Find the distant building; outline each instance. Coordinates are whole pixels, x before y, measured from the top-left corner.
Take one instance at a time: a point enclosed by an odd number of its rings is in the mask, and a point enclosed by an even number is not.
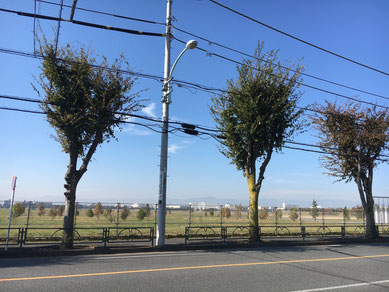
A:
[[[11,203],[11,200],[5,200],[0,202],[0,206],[3,208],[9,208]]]
[[[220,205],[205,203],[207,202],[201,202],[197,204],[188,203],[193,207],[191,208],[197,211],[204,210],[209,210],[211,209],[216,210],[220,210]]]
[[[139,204],[138,203],[134,203],[130,205],[130,207],[135,209],[138,208],[139,208]]]
[[[281,209],[284,210],[289,210],[294,208],[298,209],[299,207],[299,205],[294,205],[290,204],[282,203],[282,205]]]
[[[167,205],[166,208],[169,209],[181,209],[181,205]]]

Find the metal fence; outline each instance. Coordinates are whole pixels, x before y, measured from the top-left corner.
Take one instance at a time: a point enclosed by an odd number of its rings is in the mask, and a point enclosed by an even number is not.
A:
[[[337,237],[341,238],[361,236],[365,235],[366,228],[364,225],[352,224],[347,225],[311,225],[307,226],[295,225],[274,225],[258,226],[258,237],[257,241],[263,238],[269,237],[284,238],[300,238],[304,240],[309,237],[322,238]],[[223,242],[239,240],[248,240],[250,237],[250,226],[192,226],[185,228],[185,244],[188,244],[191,240],[192,242],[205,241],[221,241]],[[376,226],[378,233],[384,235],[389,235],[389,224],[380,224]]]
[[[112,227],[94,228],[77,228],[73,229],[73,240],[75,244],[102,244],[105,248],[108,244],[129,243],[150,243],[152,247],[154,244],[154,227],[125,227],[123,226],[119,228]],[[62,235],[65,229],[63,228],[11,228],[11,229],[8,245],[15,245],[20,247],[28,245],[58,245],[64,243]],[[6,237],[2,236],[8,228],[0,228],[0,245],[6,243]]]
[[[76,203],[74,243],[101,243],[105,246],[110,243],[141,242],[149,242],[153,244],[155,236],[157,212],[156,205],[152,204],[145,204],[141,205],[125,203],[102,203],[103,209],[101,214],[91,214],[95,217],[89,217],[90,211],[95,212],[96,203],[86,202]],[[322,208],[315,211],[310,208],[293,208],[283,210],[279,208],[270,208],[259,210],[260,237],[272,236],[281,237],[297,237],[304,238],[312,236],[359,236],[365,233],[365,218],[362,208]],[[168,207],[166,215],[166,238],[182,238],[186,241],[207,240],[230,240],[247,239],[249,222],[247,208],[232,205],[204,206],[187,205]],[[18,217],[13,219],[12,227],[10,231],[10,245],[25,245],[43,243],[62,243],[63,223],[63,218],[59,213],[55,214],[51,209],[58,211],[64,202],[25,202],[20,202],[25,208],[24,212]],[[0,202],[0,245],[5,241],[8,219],[9,209],[1,207],[4,203]],[[388,224],[380,222],[377,226],[381,235],[389,233]],[[149,208],[145,218],[138,217],[138,212]],[[125,208],[131,211],[128,217],[121,217]],[[41,203],[44,207],[43,211],[39,211]],[[107,216],[106,212],[108,209],[112,210]]]

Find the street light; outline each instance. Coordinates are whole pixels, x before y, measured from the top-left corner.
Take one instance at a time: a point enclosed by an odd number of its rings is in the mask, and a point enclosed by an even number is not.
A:
[[[170,85],[172,78],[172,74],[175,68],[177,63],[183,54],[189,49],[195,49],[197,46],[197,41],[191,40],[187,42],[186,46],[176,59],[167,76],[165,76],[163,87],[162,105],[163,109],[162,116],[162,125],[161,144],[160,165],[159,188],[158,211],[158,220],[156,242],[156,246],[163,246],[165,243],[165,227],[166,205],[166,193],[167,171],[168,140],[169,105],[171,102],[170,96],[172,91]],[[170,60],[169,49],[166,57],[167,61],[165,63],[169,64]]]

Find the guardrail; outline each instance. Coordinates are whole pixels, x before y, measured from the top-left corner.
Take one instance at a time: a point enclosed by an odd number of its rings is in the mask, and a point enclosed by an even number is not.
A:
[[[150,242],[152,247],[154,244],[154,227],[121,227],[86,228],[73,228],[73,243],[102,243],[106,247],[108,243],[145,242]],[[10,236],[8,245],[19,245],[20,248],[24,245],[45,244],[62,244],[63,240],[62,235],[65,228],[44,228],[30,227],[28,228],[11,228]],[[6,237],[0,236],[0,244],[6,243]],[[9,228],[0,228],[0,232],[5,231]]]
[[[304,226],[298,225],[267,225],[259,226],[258,229],[259,239],[263,237],[300,237],[304,240],[308,237],[339,237],[343,238],[348,237],[365,235],[366,226],[357,224],[351,225],[308,225]],[[190,241],[208,240],[209,241],[219,241],[226,242],[227,240],[248,239],[250,238],[250,226],[190,226],[185,228],[185,245]],[[376,226],[379,233],[389,235],[389,224],[380,224]]]

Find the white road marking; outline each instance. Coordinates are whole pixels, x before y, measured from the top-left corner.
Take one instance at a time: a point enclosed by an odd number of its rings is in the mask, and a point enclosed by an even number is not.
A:
[[[386,283],[389,283],[389,280],[383,280],[381,281],[369,282],[363,283],[353,284],[336,286],[319,288],[302,290],[296,290],[291,292],[309,292],[320,291],[333,290],[340,289],[357,287],[374,285]]]

